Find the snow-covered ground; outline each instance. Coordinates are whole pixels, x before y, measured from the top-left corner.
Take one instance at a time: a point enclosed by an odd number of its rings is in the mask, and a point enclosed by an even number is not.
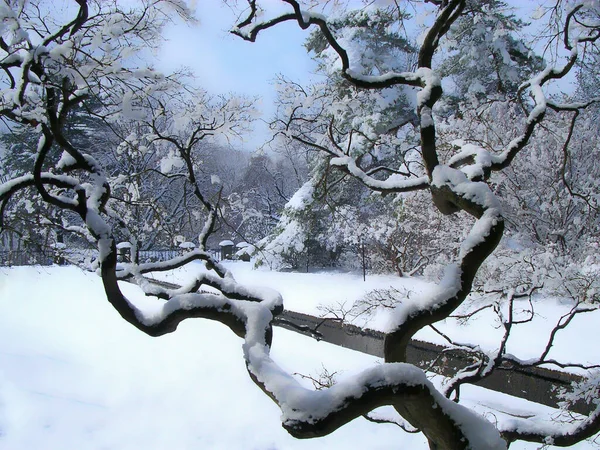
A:
[[[73,267],[23,267],[8,269],[0,268],[0,450],[137,449],[157,450],[162,449],[358,449],[427,448],[422,435],[408,435],[392,425],[376,425],[359,418],[326,438],[304,441],[294,440],[280,426],[278,408],[249,379],[243,363],[240,340],[224,326],[205,320],[188,320],[181,324],[177,332],[160,338],[150,338],[123,321],[105,299],[99,278]],[[376,358],[314,340],[276,328],[272,355],[285,369],[315,376],[325,367],[343,377],[380,361]],[[293,281],[290,274],[251,272],[241,265],[231,266],[240,280],[259,284],[268,279],[285,294],[289,309],[295,309],[296,301],[317,297],[324,300],[342,292],[360,292],[362,279],[346,275],[311,274]],[[464,399],[482,412],[484,403],[512,413],[530,409],[552,413],[550,409],[474,387],[464,392]],[[123,282],[123,289],[129,297],[141,297],[138,288]],[[510,447],[533,449],[538,445],[518,444]],[[591,448],[591,444],[583,443],[575,448]],[[325,280],[335,285],[325,290]],[[377,284],[375,277],[368,277],[369,283]]]
[[[280,292],[284,299],[285,308],[293,311],[317,315],[323,313],[318,309],[319,305],[328,304],[332,305],[345,303],[347,307],[351,307],[352,302],[373,289],[392,286],[399,288],[405,288],[415,292],[422,292],[430,288],[430,284],[417,278],[402,278],[392,275],[367,275],[364,282],[361,274],[329,271],[311,273],[291,272],[276,272],[265,269],[253,269],[253,264],[248,262],[234,261],[223,261],[222,264],[233,273],[238,282],[245,284],[268,286]],[[149,277],[177,284],[183,284],[193,279],[200,270],[204,270],[202,262],[195,262],[172,271],[151,273]]]
[[[434,286],[420,278],[400,277],[389,275],[368,275],[363,282],[362,274],[334,272],[302,273],[288,272],[274,272],[266,270],[253,270],[251,263],[237,262],[223,262],[225,266],[232,272],[239,282],[270,287],[282,293],[285,309],[318,316],[327,315],[322,306],[350,309],[353,303],[375,289],[394,288],[414,300],[431,290]],[[545,348],[551,331],[561,316],[569,312],[573,304],[563,299],[533,296],[534,316],[532,322],[513,326],[506,350],[522,359],[528,359],[540,356]],[[570,326],[558,333],[549,356],[561,362],[575,362],[585,364],[598,364],[599,356],[596,340],[591,337],[596,335],[600,316],[600,308],[593,312],[579,315],[573,319]],[[498,347],[504,331],[492,309],[488,308],[466,323],[451,318],[435,326],[456,342],[463,342],[480,345],[484,349],[494,350]],[[353,324],[386,332],[389,321],[390,309],[381,308],[373,316],[347,317]],[[201,263],[188,265],[171,272],[152,274],[155,278],[178,284],[191,280],[202,267]],[[414,337],[418,339],[439,344],[448,344],[442,337],[430,328],[425,328]],[[530,305],[527,299],[516,299],[514,304],[515,320],[522,319],[529,315]],[[483,303],[481,298],[474,298],[467,301],[455,314],[461,314],[478,309]]]

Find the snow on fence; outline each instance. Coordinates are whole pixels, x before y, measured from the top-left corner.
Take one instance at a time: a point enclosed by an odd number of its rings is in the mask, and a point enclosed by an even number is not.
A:
[[[154,250],[139,251],[139,260],[141,263],[150,262],[158,262],[165,261],[172,258],[179,256],[187,250],[184,248],[174,248],[170,249]],[[209,252],[218,262],[220,259],[220,250],[209,250]]]
[[[45,250],[0,250],[0,267],[37,265],[68,264],[84,264],[96,258],[97,252],[91,249],[53,249],[49,248]],[[169,248],[167,249],[159,249],[139,251],[139,260],[141,263],[150,262],[160,262],[168,260],[181,255],[183,251],[181,248]],[[220,260],[220,250],[208,250],[216,260]]]
[[[178,248],[171,248],[169,249],[165,249],[147,250],[139,251],[139,259],[140,263],[153,262],[160,262],[168,260],[173,258],[182,254],[182,249]]]
[[[37,265],[46,266],[55,264],[62,265],[85,265],[95,259],[97,252],[91,249],[65,248],[56,246],[44,249],[10,250],[0,250],[0,267]]]
[[[53,252],[32,251],[26,250],[10,250],[6,251],[0,251],[0,267],[34,265],[52,265],[55,261]]]

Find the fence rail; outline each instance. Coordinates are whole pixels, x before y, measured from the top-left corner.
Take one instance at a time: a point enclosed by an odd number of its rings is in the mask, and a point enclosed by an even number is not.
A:
[[[139,251],[139,263],[156,262],[160,262],[168,260],[181,255],[182,251],[179,249],[159,249],[155,250],[149,250]]]
[[[93,261],[97,256],[97,251],[90,249],[61,249],[33,250],[0,250],[0,267],[39,265],[50,265],[57,264],[61,265],[72,264],[84,264]],[[156,262],[163,262],[183,254],[183,250],[178,248],[170,248],[168,249],[159,249],[139,251],[139,263]],[[220,260],[220,253],[216,250],[208,250],[217,261]],[[120,253],[119,260],[128,262],[130,258]]]
[[[10,250],[8,251],[0,251],[0,265],[5,267],[10,266],[44,265],[50,265],[55,263],[55,255],[49,252],[22,250]]]

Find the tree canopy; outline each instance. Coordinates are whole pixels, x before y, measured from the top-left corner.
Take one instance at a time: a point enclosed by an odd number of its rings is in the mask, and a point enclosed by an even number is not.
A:
[[[250,378],[282,409],[282,426],[298,439],[323,436],[382,405],[393,406],[404,429],[420,429],[433,449],[501,449],[518,440],[569,446],[600,432],[599,372],[592,371],[571,402],[586,398],[596,406],[588,416],[562,425],[519,416],[510,422],[492,423],[460,404],[459,388],[501,370],[542,365],[569,366],[550,359],[546,350],[538,359],[522,360],[505,352],[513,324],[513,299],[539,289],[540,271],[574,301],[573,310],[548,338],[549,350],[557,332],[576,315],[597,309],[598,185],[597,142],[599,2],[557,0],[536,10],[539,41],[533,46],[518,35],[525,23],[510,13],[503,1],[441,0],[366,3],[358,9],[336,2],[281,0],[287,10],[271,13],[269,1],[239,2],[240,18],[231,33],[258,46],[270,29],[288,21],[308,31],[306,47],[318,62],[326,82],[309,87],[280,78],[278,109],[271,126],[278,149],[305,152],[306,166],[291,158],[285,168],[296,183],[282,185],[281,168],[256,155],[244,176],[225,171],[224,143],[246,132],[256,116],[254,100],[235,95],[217,97],[188,83],[185,73],[162,75],[146,62],[145,53],[161,44],[161,30],[174,16],[193,21],[184,1],[172,0],[132,3],[75,0],[64,16],[52,16],[46,2],[6,2],[0,9],[3,26],[0,38],[0,116],[19,139],[10,149],[8,169],[0,186],[0,227],[16,218],[44,214],[43,224],[78,234],[97,247],[96,267],[109,301],[124,320],[152,337],[174,332],[181,321],[197,317],[219,321],[244,340],[243,355]],[[341,253],[342,248],[371,239],[392,249],[388,258],[400,275],[423,269],[422,261],[438,263],[441,272],[436,289],[420,299],[402,298],[395,306],[391,328],[385,339],[385,363],[317,392],[303,387],[271,358],[272,326],[284,309],[279,293],[242,285],[208,252],[208,241],[229,218],[227,211],[239,214],[232,228],[240,230],[253,214],[260,219],[244,230],[259,237],[267,233],[262,218],[275,227],[261,244],[265,252],[294,260],[305,251]],[[505,335],[494,352],[472,354],[473,363],[439,391],[422,370],[405,362],[408,343],[418,331],[450,316],[474,290],[496,293],[506,301],[495,304]],[[180,234],[194,235],[198,248],[168,261],[117,264],[117,240],[126,239],[136,248],[161,233],[171,239]],[[143,274],[174,269],[194,260],[203,261],[208,270],[186,287],[170,289],[148,284]],[[159,306],[151,312],[124,296],[117,281],[134,280]],[[254,188],[241,195],[231,188],[234,178]],[[579,81],[572,93],[563,93],[569,76]],[[510,246],[523,248],[519,260],[508,256]],[[263,167],[266,183],[251,178]],[[411,39],[406,29],[419,30],[419,39]]]

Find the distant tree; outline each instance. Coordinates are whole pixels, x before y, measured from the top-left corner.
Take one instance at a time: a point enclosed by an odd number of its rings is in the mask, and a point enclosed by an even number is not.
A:
[[[167,11],[149,6],[145,9],[156,15],[152,24],[140,22],[137,28],[128,29],[123,37],[118,29],[126,11],[107,4],[98,9],[84,41],[74,54],[82,59],[63,60],[74,74],[91,61],[107,73],[96,81],[65,79],[72,84],[63,88],[65,96],[71,91],[83,91],[81,99],[68,108],[63,107],[62,131],[65,141],[85,150],[87,158],[101,166],[112,192],[106,203],[110,224],[115,227],[115,237],[119,240],[131,241],[137,250],[173,246],[177,239],[193,240],[201,233],[205,206],[200,199],[206,196],[227,195],[236,182],[237,165],[242,165],[243,157],[227,146],[227,138],[232,138],[251,123],[251,100],[230,97],[212,98],[206,92],[192,89],[185,74],[178,73],[165,78],[150,68],[130,67],[114,69],[110,67],[135,63],[136,46],[130,44],[137,39],[145,40],[160,28],[161,23],[170,20]],[[4,228],[20,237],[20,245],[47,250],[59,239],[91,238],[77,215],[67,209],[49,208],[43,197],[32,193],[29,186],[30,195],[13,196],[4,205]],[[15,177],[27,172],[38,156],[39,134],[31,133],[31,124],[21,119],[8,117],[9,129],[1,138],[7,150],[3,156],[1,169],[6,177]],[[43,164],[55,168],[56,173],[69,172],[71,154],[54,138]],[[34,5],[35,15],[27,19],[46,27],[42,3]],[[102,30],[104,20],[114,20],[117,28]],[[50,54],[47,63],[57,64],[52,58],[67,58],[60,54]],[[176,2],[157,2],[169,8],[180,8]],[[124,40],[114,42],[114,49],[108,43],[112,34]],[[87,52],[99,52],[105,46],[103,58]],[[71,38],[65,40],[62,45],[71,46]]]
[[[174,11],[187,19],[190,15],[182,2],[169,0],[124,7],[122,2],[89,2],[78,0],[70,21],[59,22],[44,10],[44,2],[6,3],[0,12],[4,26],[0,40],[1,116],[7,121],[29,127],[38,139],[32,163],[0,186],[1,213],[9,202],[30,192],[54,210],[63,211],[76,219],[69,225],[97,244],[99,271],[107,299],[123,319],[151,337],[173,332],[187,318],[205,318],[221,322],[244,340],[243,355],[250,378],[282,409],[283,427],[298,439],[325,436],[352,420],[369,413],[378,406],[391,405],[398,413],[391,421],[407,431],[422,431],[432,449],[502,449],[519,440],[567,447],[600,432],[600,408],[597,372],[590,375],[566,400],[567,412],[571,402],[587,400],[593,403],[593,413],[581,419],[571,416],[570,423],[543,422],[538,416],[515,417],[509,422],[492,423],[460,404],[459,386],[479,381],[498,370],[551,364],[569,366],[548,358],[548,352],[526,361],[505,353],[513,324],[512,300],[523,292],[510,289],[500,317],[505,333],[496,351],[471,353],[474,362],[439,391],[421,370],[405,362],[408,343],[417,331],[446,318],[471,294],[478,271],[502,241],[506,220],[492,175],[506,171],[535,145],[535,139],[556,113],[575,116],[600,100],[591,96],[578,101],[552,98],[544,91],[564,79],[586,55],[584,49],[600,39],[598,2],[557,2],[550,8],[546,44],[562,47],[563,53],[544,68],[516,83],[503,85],[518,102],[510,114],[489,116],[499,124],[503,134],[493,146],[485,147],[468,137],[441,144],[436,126],[448,118],[435,112],[444,92],[435,62],[442,44],[459,20],[478,13],[479,2],[463,0],[431,0],[410,5],[429,14],[415,66],[388,72],[369,66],[378,62],[366,50],[368,27],[345,26],[310,7],[321,3],[284,0],[290,9],[271,18],[258,0],[248,0],[249,8],[232,32],[251,42],[262,32],[289,20],[302,28],[317,27],[336,62],[339,75],[350,88],[338,97],[339,112],[331,111],[330,122],[313,122],[325,103],[305,92],[288,92],[290,125],[279,135],[323,152],[317,163],[342,172],[370,190],[385,196],[420,191],[423,196],[401,206],[418,209],[422,202],[430,203],[442,214],[457,218],[448,232],[457,234],[462,242],[437,287],[423,299],[401,298],[385,341],[385,362],[319,391],[306,389],[270,357],[273,324],[284,307],[279,293],[240,285],[207,251],[207,242],[216,229],[223,184],[209,172],[211,186],[203,184],[199,142],[216,135],[233,139],[253,116],[248,102],[232,98],[210,100],[200,91],[191,92],[197,101],[181,93],[175,79],[160,75],[135,58],[135,52],[159,44],[161,28]],[[134,163],[144,156],[149,144],[156,146],[159,177],[180,179],[200,207],[197,218],[202,224],[197,249],[167,262],[117,265],[116,230],[127,229],[127,208],[117,209],[116,192],[122,189],[133,194],[122,180],[136,178],[134,173],[107,173],[101,161],[66,133],[70,114],[91,95],[101,99],[103,119],[136,123],[124,149]],[[191,284],[175,291],[148,285],[141,276],[149,272],[173,269],[193,260],[202,260],[207,268]],[[150,314],[125,297],[117,281],[132,279],[162,306]],[[415,132],[418,146],[398,142],[398,131],[410,117],[400,94],[416,90]],[[316,183],[308,182],[291,198],[286,207],[297,212],[311,207]],[[356,16],[358,25],[383,17],[374,1]],[[390,116],[365,119],[359,114],[379,102],[390,108]],[[577,301],[566,321],[598,306]],[[395,2],[385,13],[410,20]],[[487,21],[466,20],[475,36]],[[294,125],[303,118],[318,125],[313,131]],[[568,131],[562,153],[570,156],[573,142]],[[499,39],[498,47],[510,54],[511,40]],[[306,110],[295,116],[295,96]],[[562,325],[558,324],[549,338],[548,349]]]
[[[181,236],[189,242],[201,233],[204,216],[209,204],[217,205],[220,199],[230,194],[238,183],[245,158],[242,153],[227,147],[227,139],[233,139],[250,126],[254,112],[252,100],[234,96],[214,98],[204,91],[177,83],[180,90],[169,89],[165,95],[156,94],[139,101],[139,111],[144,111],[144,117],[131,119],[118,124],[121,142],[113,156],[114,165],[119,166],[115,173],[115,180],[120,196],[115,193],[112,208],[120,210],[120,217],[127,217],[133,205],[138,219],[127,221],[131,233],[146,247],[152,246],[158,238],[165,245],[173,244],[176,237]],[[212,227],[219,226],[219,214],[215,208],[215,222]]]
[[[265,237],[279,221],[281,212],[284,206],[302,183],[301,175],[294,172],[295,167],[291,166],[289,160],[284,159],[277,155],[271,155],[264,152],[259,152],[251,155],[247,166],[239,168],[240,178],[228,200],[231,212],[235,217],[231,219],[231,226],[235,229],[235,233],[246,241],[254,243]],[[304,168],[299,169],[304,173]]]
[[[13,242],[10,247],[22,249],[29,248],[39,251],[51,252],[53,245],[66,239],[77,240],[81,246],[81,236],[78,237],[64,228],[68,228],[69,214],[52,208],[35,195],[26,195],[14,200],[5,208],[4,221],[7,234],[10,228]],[[0,173],[6,178],[14,177],[28,170],[35,160],[36,155],[37,139],[28,126],[17,123],[10,123],[10,128],[0,136],[0,142],[6,150],[0,157]],[[89,115],[87,111],[99,108],[99,103],[90,99],[69,113],[68,122],[65,133],[70,139],[78,142],[96,156],[102,149],[111,147],[115,140],[106,125],[99,119]],[[60,152],[54,152],[51,157],[52,164],[57,164],[61,155]]]
[[[391,234],[400,230],[399,221],[389,216],[395,202],[394,196],[384,198],[360,189],[360,184],[345,172],[329,164],[330,154],[322,144],[322,136],[329,135],[361,161],[368,172],[388,171],[395,165],[397,173],[410,173],[418,164],[417,117],[411,102],[412,92],[403,86],[390,86],[382,93],[360,89],[342,77],[337,68],[337,56],[322,33],[315,31],[308,37],[305,45],[326,81],[306,87],[284,77],[278,79],[279,98],[277,114],[271,126],[278,136],[305,148],[309,156],[312,196],[310,208],[284,210],[284,218],[262,243],[264,251],[259,260],[268,262],[271,267],[293,267],[341,265],[348,267],[360,266],[362,262],[356,255],[358,246],[367,246],[372,267],[376,270],[406,272],[420,267],[413,258],[404,258],[399,268],[398,250],[390,241]],[[407,16],[391,9],[377,9],[372,11],[354,10],[339,13],[330,23],[332,30],[350,35],[349,44],[356,49],[356,65],[374,76],[390,70],[409,70],[416,61],[416,48],[404,36],[402,20]],[[285,242],[286,237],[292,239],[295,244]],[[286,217],[288,213],[294,215],[293,219]]]

